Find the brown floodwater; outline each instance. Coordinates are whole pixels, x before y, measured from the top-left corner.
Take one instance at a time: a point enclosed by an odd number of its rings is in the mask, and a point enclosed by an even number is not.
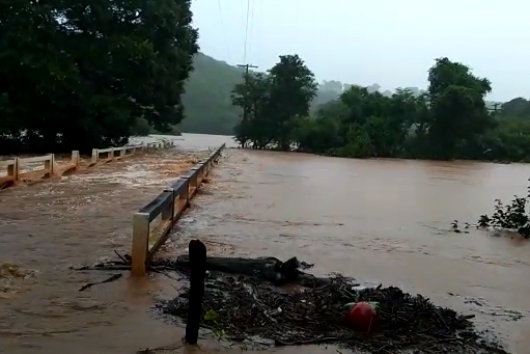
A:
[[[306,155],[232,149],[215,170],[205,193],[198,196],[164,251],[165,255],[183,253],[189,240],[197,237],[206,242],[211,254],[250,256],[275,256],[282,259],[293,256],[315,265],[315,273],[341,272],[370,284],[397,285],[410,292],[423,294],[437,304],[475,315],[478,327],[499,333],[511,352],[525,354],[530,343],[530,280],[530,245],[526,242],[472,229],[467,233],[453,233],[449,224],[454,220],[475,222],[480,214],[492,212],[494,198],[509,199],[515,194],[525,195],[530,166],[521,164],[502,165],[470,162],[449,163],[397,160],[353,160]],[[22,267],[39,271],[34,277],[24,281],[22,290],[6,299],[0,299],[0,353],[131,353],[149,347],[178,346],[183,330],[159,318],[150,310],[155,298],[168,298],[175,295],[175,281],[153,276],[138,282],[127,278],[110,284],[96,286],[85,292],[77,291],[84,283],[105,278],[110,274],[69,272],[67,266],[113,256],[112,249],[128,251],[130,231],[127,224],[136,203],[140,206],[157,191],[150,189],[141,193],[117,183],[100,193],[101,207],[87,216],[77,213],[77,224],[64,221],[64,203],[49,203],[46,213],[63,212],[53,222],[45,221],[43,207],[31,200],[40,200],[37,192],[44,184],[35,187],[34,197],[16,201],[17,210],[3,206],[10,194],[0,195],[0,260],[11,260]],[[193,149],[218,145],[229,138],[185,134],[181,145]],[[336,352],[331,347],[284,348],[281,352],[313,353]],[[228,350],[203,333],[202,348],[207,352]],[[120,215],[116,211],[120,202],[120,195],[126,202]],[[85,182],[86,194],[91,186]]]

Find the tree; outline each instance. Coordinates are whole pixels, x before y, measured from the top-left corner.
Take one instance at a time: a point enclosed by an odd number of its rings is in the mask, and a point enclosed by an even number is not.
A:
[[[293,138],[292,134],[295,128],[293,123],[296,118],[309,115],[310,104],[312,100],[316,95],[318,87],[313,74],[298,55],[286,55],[280,57],[280,61],[274,67],[269,70],[270,83],[269,103],[271,114],[274,118],[275,131],[274,132],[274,138],[280,149],[285,151],[289,149]]]
[[[317,85],[311,72],[297,55],[289,55],[280,57],[280,62],[270,69],[267,74],[258,74],[252,73],[246,74],[244,82],[235,86],[233,92],[233,104],[247,113],[236,127],[236,140],[245,148],[250,143],[253,148],[264,148],[272,144],[283,150],[289,150],[293,141],[293,135],[309,112],[311,100],[316,96]]]
[[[484,96],[492,90],[489,80],[472,75],[469,68],[461,63],[453,62],[446,58],[436,59],[435,65],[429,71],[429,86],[428,90],[432,111],[432,121],[429,128],[429,139],[432,143],[432,157],[446,159],[456,158],[456,150],[459,144],[473,140],[480,134],[484,133],[493,123],[487,111]]]
[[[466,65],[445,58],[437,59],[428,72],[429,86],[427,91],[411,88],[397,89],[392,93],[381,93],[373,88],[342,84],[343,90],[336,99],[327,100],[308,112],[309,101],[314,97],[316,87],[311,73],[297,56],[286,56],[266,75],[251,74],[246,84],[236,85],[234,92],[234,104],[242,108],[250,104],[248,118],[239,124],[237,138],[242,146],[257,148],[280,148],[286,150],[293,147],[301,151],[336,156],[362,158],[381,157],[439,159],[477,159],[499,161],[530,161],[530,111],[528,101],[522,98],[515,99],[503,105],[502,110],[489,113],[484,97],[492,89],[488,79],[476,77]],[[327,82],[320,87],[330,87],[334,85]]]
[[[271,119],[269,103],[270,101],[270,90],[271,84],[270,77],[262,73],[251,73],[245,74],[244,82],[236,85],[233,90],[232,99],[234,105],[239,107],[247,113],[235,128],[235,138],[244,148],[250,146],[257,149],[262,149],[268,146],[274,139],[274,123]]]
[[[192,68],[192,57],[197,51],[197,31],[191,27],[190,0],[176,1],[141,2],[136,0],[112,1],[91,0],[83,2],[53,0],[46,2],[13,0],[0,4],[0,78],[3,85],[0,89],[0,112],[3,121],[0,125],[0,150],[16,152],[23,150],[38,152],[61,151],[79,149],[85,152],[94,147],[124,143],[139,119],[144,119],[159,131],[166,131],[183,118],[183,107],[181,101],[185,82]]]
[[[530,118],[530,101],[522,97],[518,97],[513,99],[501,105],[502,115],[506,117],[519,118]]]
[[[330,81],[325,81],[321,84],[319,85],[318,89],[324,91],[332,91],[340,94],[342,92],[343,88],[343,84],[339,81],[332,80]]]

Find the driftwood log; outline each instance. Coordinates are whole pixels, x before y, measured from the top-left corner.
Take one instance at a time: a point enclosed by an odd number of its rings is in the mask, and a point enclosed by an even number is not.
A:
[[[206,269],[212,271],[217,271],[226,273],[237,274],[256,277],[272,283],[279,286],[291,283],[295,283],[308,287],[319,287],[329,285],[331,280],[327,278],[316,277],[300,270],[301,264],[295,256],[284,262],[274,257],[268,257],[252,259],[244,258],[214,257],[208,257],[206,260]],[[189,267],[189,255],[182,255],[177,257],[176,264],[181,267]]]

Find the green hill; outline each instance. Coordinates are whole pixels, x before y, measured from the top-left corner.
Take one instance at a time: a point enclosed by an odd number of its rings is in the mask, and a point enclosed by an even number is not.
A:
[[[178,127],[181,132],[228,135],[233,135],[233,129],[240,119],[241,112],[237,108],[232,106],[231,99],[231,92],[234,86],[242,80],[244,70],[213,58],[200,52],[195,58],[194,69],[186,86],[186,92],[183,97],[183,103],[185,107],[185,118]],[[313,108],[334,99],[338,98],[337,87],[329,86],[329,83],[322,85],[320,93],[313,102]]]
[[[186,92],[183,97],[183,102],[185,109],[185,118],[179,126],[179,129],[184,132],[210,134],[229,135],[233,135],[233,128],[239,120],[239,111],[231,104],[231,92],[234,86],[242,80],[243,76],[243,69],[229,65],[225,62],[217,60],[201,53],[196,56],[194,64],[194,72],[192,72],[186,86]]]
[[[234,126],[239,122],[241,113],[237,108],[232,106],[231,99],[231,92],[234,86],[243,79],[243,69],[230,65],[223,61],[217,60],[200,52],[195,58],[194,69],[186,86],[186,92],[183,97],[183,103],[185,107],[185,118],[178,127],[181,132],[226,135],[232,135]],[[338,98],[341,92],[349,88],[350,84],[345,84],[339,81],[325,81],[320,84],[319,92],[312,105],[313,112],[319,105]],[[378,84],[374,84],[368,87],[370,92],[379,91],[386,95],[391,95],[393,91],[382,91]],[[413,87],[407,89],[419,95],[423,90]]]

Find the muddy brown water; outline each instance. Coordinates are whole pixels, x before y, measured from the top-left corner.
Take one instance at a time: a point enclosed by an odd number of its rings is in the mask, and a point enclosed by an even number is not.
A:
[[[458,234],[450,230],[452,220],[475,222],[479,214],[492,211],[494,198],[510,199],[514,194],[525,195],[530,165],[502,165],[467,162],[448,163],[388,160],[351,160],[304,155],[233,149],[214,172],[206,191],[195,200],[193,208],[183,219],[178,230],[163,251],[164,256],[184,253],[189,239],[197,237],[206,242],[210,253],[220,255],[296,257],[315,264],[315,273],[341,272],[371,284],[398,285],[410,292],[424,294],[437,304],[475,315],[478,327],[500,334],[511,352],[525,354],[530,343],[530,280],[530,244],[516,239],[502,238],[474,229]],[[96,188],[86,181],[76,187],[82,193],[100,195],[100,202],[79,211],[75,222],[65,216],[75,213],[64,206],[74,204],[75,197],[45,205],[38,193],[44,184],[28,188],[24,198],[22,192],[0,195],[0,258],[40,272],[25,281],[19,293],[0,301],[0,353],[131,353],[147,347],[178,346],[183,330],[157,317],[150,308],[155,298],[169,298],[175,294],[175,281],[153,276],[138,282],[127,278],[79,293],[79,287],[89,281],[100,280],[113,273],[83,273],[68,271],[68,266],[113,256],[112,248],[127,252],[130,240],[130,214],[158,191],[161,186],[126,188],[120,183]],[[229,138],[186,134],[180,144],[191,149],[218,145]],[[201,344],[204,352],[231,352],[204,332]],[[336,352],[330,347],[286,348],[280,352]],[[17,202],[11,207],[5,207],[9,198]],[[69,184],[63,191],[74,188]]]

